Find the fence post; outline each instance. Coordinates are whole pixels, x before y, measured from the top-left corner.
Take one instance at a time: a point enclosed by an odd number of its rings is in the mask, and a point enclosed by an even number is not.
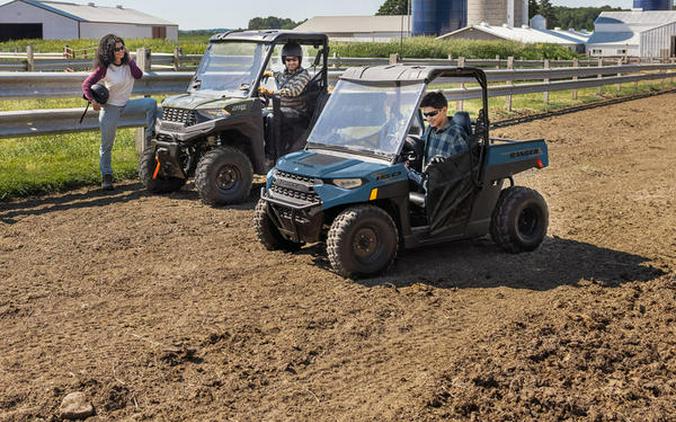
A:
[[[142,48],[137,49],[136,56],[136,62],[139,68],[145,72],[151,71],[151,49],[142,47]]]
[[[389,64],[391,65],[396,64],[400,62],[400,55],[397,53],[393,53],[395,54],[390,54],[389,59]]]
[[[499,70],[500,68],[500,55],[496,55],[496,69]]]
[[[513,108],[513,98],[511,94],[507,96],[507,111],[511,113]],[[510,55],[507,59],[507,69],[509,70],[513,70],[514,66],[514,57]],[[508,84],[509,86],[513,86],[513,82],[511,79]]]
[[[577,89],[573,89],[572,92],[572,98],[573,100],[577,100],[578,98],[578,93]],[[572,67],[575,68],[579,68],[579,61],[576,57],[575,59],[574,57]],[[577,81],[579,77],[575,76],[571,79],[573,79],[573,81]]]
[[[448,57],[449,65],[453,66],[452,65],[452,61],[453,59],[452,54],[448,54],[447,59]]]
[[[145,72],[150,71],[151,67],[151,49],[147,48],[138,48],[136,55],[136,62],[139,68]],[[143,152],[149,145],[146,144],[146,139],[145,128],[137,128],[136,130],[135,141],[136,149],[139,154],[143,153]]]
[[[464,101],[459,99],[456,103],[456,112],[459,111],[463,111],[464,109]],[[465,65],[465,58],[463,57],[459,57],[457,67],[462,69]],[[465,84],[461,82],[460,87],[461,89],[465,89]]]
[[[598,58],[598,67],[601,68],[603,67],[603,60],[602,58]],[[598,88],[598,94],[599,96],[602,95],[602,91],[603,87],[601,84]],[[598,79],[602,79],[603,78],[603,74],[601,73],[599,73],[597,77]]]
[[[174,71],[178,71],[180,68],[180,64],[182,52],[180,47],[176,47],[174,50],[173,59],[173,63]]]
[[[29,44],[26,48],[26,53],[27,57],[26,62],[26,71],[31,72],[35,71],[34,70],[34,56],[33,47]]]
[[[549,103],[549,91],[547,87],[544,93],[544,97],[545,109],[548,107]],[[545,70],[550,69],[550,63],[549,59],[545,59],[544,62],[544,68]],[[545,78],[544,81],[545,84],[549,84],[550,80],[549,78]]]
[[[618,83],[616,87],[617,93],[620,94],[621,92],[621,83]],[[619,66],[623,65],[623,60],[624,59],[620,58],[618,59],[617,60],[617,65]],[[622,75],[622,73],[618,72],[616,76],[621,77]]]

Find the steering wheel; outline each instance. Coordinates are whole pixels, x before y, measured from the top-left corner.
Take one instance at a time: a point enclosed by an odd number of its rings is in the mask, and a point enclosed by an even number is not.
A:
[[[409,161],[410,167],[416,170],[421,171],[424,152],[424,144],[422,140],[418,138],[410,135],[406,137],[402,150],[401,157],[403,161]]]

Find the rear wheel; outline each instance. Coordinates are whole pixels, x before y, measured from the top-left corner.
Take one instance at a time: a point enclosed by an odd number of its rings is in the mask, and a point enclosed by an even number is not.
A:
[[[296,251],[302,247],[304,243],[295,242],[282,236],[268,213],[269,205],[264,199],[260,199],[256,206],[254,216],[254,226],[258,239],[265,248],[269,250],[277,250]]]
[[[141,156],[139,164],[139,178],[148,191],[154,193],[165,193],[174,192],[178,190],[186,183],[186,179],[173,177],[165,177],[160,175],[159,169],[160,163],[156,160],[155,148],[147,148]]]
[[[523,187],[511,187],[502,191],[499,198],[492,216],[490,231],[491,236],[495,243],[507,252],[516,253],[535,250],[541,243],[546,235],[548,224],[548,208],[545,201],[539,193],[534,190]]]
[[[385,271],[393,262],[396,257],[398,249],[398,230],[390,215],[382,209],[375,206],[366,205],[347,209],[338,215],[332,224],[328,234],[327,243],[327,253],[333,269],[339,274],[346,277],[372,276]]]
[[[210,205],[220,205],[240,203],[248,197],[251,188],[253,177],[253,170],[250,160],[241,150],[231,147],[219,147],[206,153],[199,162],[196,169],[195,184],[203,202]]]

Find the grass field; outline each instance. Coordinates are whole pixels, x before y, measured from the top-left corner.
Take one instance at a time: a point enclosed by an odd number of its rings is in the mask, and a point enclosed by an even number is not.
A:
[[[342,57],[387,57],[391,54],[398,53],[405,58],[447,58],[448,56],[481,59],[492,59],[499,55],[503,57],[513,56],[518,59],[573,59],[576,55],[566,48],[550,44],[524,44],[506,41],[444,40],[439,40],[429,37],[417,37],[399,42],[330,42],[330,51]],[[176,47],[180,47],[185,54],[202,54],[210,37],[206,35],[181,35],[177,42],[153,39],[130,39],[125,41],[128,48],[133,51],[141,47],[149,48],[155,52],[173,52]],[[28,45],[32,46],[35,52],[62,52],[65,45],[76,50],[96,48],[97,40],[88,39],[66,40],[33,40],[8,41],[0,43],[0,51],[25,52]]]
[[[75,187],[99,183],[98,156],[100,137],[99,132],[88,132],[59,135],[0,140],[0,201],[15,197],[67,190]],[[664,88],[668,86],[676,87],[676,84],[664,85],[646,82],[638,85],[625,84],[618,93],[615,86],[604,87],[600,95],[597,88],[578,90],[578,99],[573,101],[571,91],[550,92],[549,104],[545,107],[542,94],[514,96],[512,114],[506,110],[506,98],[500,97],[490,99],[490,120],[495,121],[517,115],[557,109],[596,101],[600,99]],[[121,179],[136,177],[137,155],[135,150],[133,129],[119,130],[113,153],[113,166],[116,178]],[[0,102],[0,111],[74,107],[83,106],[83,100],[75,98],[66,99],[31,99]],[[475,116],[481,104],[478,100],[464,101],[464,109]],[[451,103],[448,108],[451,112],[455,111],[456,103]]]

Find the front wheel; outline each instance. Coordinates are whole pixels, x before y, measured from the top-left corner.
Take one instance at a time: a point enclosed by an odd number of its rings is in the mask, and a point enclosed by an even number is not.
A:
[[[254,226],[257,237],[261,244],[268,250],[276,250],[295,251],[300,249],[304,243],[295,242],[282,236],[269,214],[269,203],[261,198],[256,205],[254,216]]]
[[[327,253],[333,269],[339,274],[345,277],[371,276],[385,271],[393,262],[397,254],[399,241],[397,227],[388,213],[382,209],[375,206],[366,205],[346,209],[335,218],[328,233],[327,244]]]
[[[199,162],[196,170],[195,185],[203,202],[209,205],[220,205],[240,203],[248,197],[251,188],[253,177],[253,170],[250,160],[241,150],[231,147],[218,147],[206,153]]]
[[[490,231],[493,241],[504,250],[511,253],[516,253],[535,250],[541,243],[546,235],[548,224],[548,208],[544,199],[537,191],[523,187],[516,186],[505,189],[501,193],[492,216]]]
[[[142,153],[139,164],[139,178],[149,192],[158,194],[178,191],[186,182],[186,179],[174,177],[164,177],[159,174],[161,164],[157,161],[155,148],[148,148]]]

